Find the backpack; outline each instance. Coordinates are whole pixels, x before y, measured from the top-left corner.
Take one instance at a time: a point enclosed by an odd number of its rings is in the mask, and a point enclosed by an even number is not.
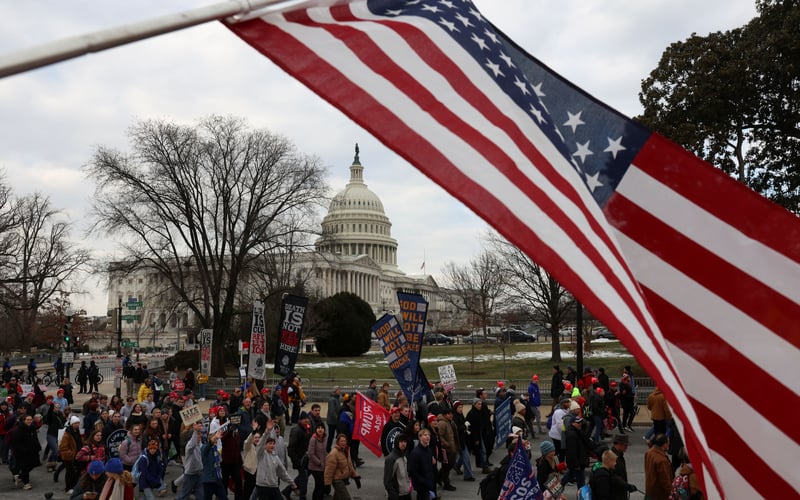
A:
[[[142,464],[145,457],[142,455],[137,459],[132,468],[131,473],[133,478],[134,484],[138,484],[142,472],[141,467],[147,465]]]
[[[502,485],[505,480],[505,477],[500,477],[500,468],[497,468],[482,479],[479,484],[479,493],[482,500],[496,500],[499,496],[502,489]]]
[[[672,500],[689,500],[689,486],[688,475],[682,474],[678,474],[674,479],[672,483],[669,499]]]
[[[577,499],[580,500],[592,500],[592,494],[591,487],[587,484],[586,484],[578,490],[577,495]]]

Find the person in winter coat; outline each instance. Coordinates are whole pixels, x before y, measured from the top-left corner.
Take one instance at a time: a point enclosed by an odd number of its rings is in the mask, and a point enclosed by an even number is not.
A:
[[[65,426],[65,416],[61,410],[61,406],[51,401],[45,413],[43,423],[48,426],[46,437],[49,453],[47,460],[47,471],[52,472],[55,470],[58,453],[58,432]]]
[[[383,456],[388,456],[394,448],[394,439],[404,431],[405,426],[401,421],[401,410],[397,406],[390,409],[390,419],[383,427],[380,440]]]
[[[87,469],[81,476],[70,498],[72,500],[86,500],[95,499],[101,494],[107,480],[105,473],[105,466],[103,462],[99,461],[92,461],[87,468]]]
[[[312,433],[310,426],[310,419],[307,413],[304,411],[299,414],[297,423],[291,430],[287,449],[292,465],[293,469],[297,470],[297,475],[292,482],[297,486],[301,500],[305,500],[307,492],[308,476],[307,463],[302,459],[307,455],[308,446]],[[290,488],[287,488],[282,491],[283,495],[291,494]]]
[[[626,373],[622,378],[618,386],[620,406],[622,411],[622,413],[620,425],[624,431],[633,432],[632,426],[635,415],[635,399],[629,376]]]
[[[140,425],[143,431],[147,423],[148,419],[143,406],[139,403],[135,403],[133,406],[129,417],[126,419],[125,424],[126,429],[130,430],[134,425]]]
[[[393,449],[384,461],[384,469],[383,484],[387,494],[388,500],[411,500],[410,485],[406,452],[408,445],[408,437],[400,434],[395,440]]]
[[[18,475],[15,475],[15,482],[17,486],[22,486],[24,490],[29,490],[33,487],[30,483],[30,471],[41,464],[39,456],[41,449],[37,435],[37,429],[33,422],[33,417],[30,415],[23,415],[20,419],[11,437],[11,448],[14,453]]]
[[[78,370],[77,379],[79,386],[79,390],[78,394],[84,394],[88,393],[87,387],[88,377],[88,368],[85,361],[81,361],[81,364]]]
[[[700,484],[696,474],[690,462],[686,448],[681,448],[678,453],[678,457],[680,461],[680,465],[677,471],[677,476],[686,476],[688,484],[688,496],[689,500],[703,500],[705,496],[700,488]]]
[[[106,452],[104,444],[102,440],[102,430],[96,429],[91,432],[85,444],[78,451],[76,455],[75,460],[80,470],[83,471],[87,468],[90,462],[97,460],[103,463],[106,461]]]
[[[244,478],[243,481],[243,498],[249,499],[255,489],[258,463],[258,448],[262,446],[261,441],[261,434],[257,432],[258,422],[252,422],[253,430],[246,438],[243,445],[242,456],[243,463],[242,466]]]
[[[133,466],[136,461],[142,454],[144,450],[144,445],[142,437],[142,425],[136,424],[129,430],[126,438],[120,445],[118,449],[120,459],[126,471],[131,471]]]
[[[456,461],[456,456],[460,448],[460,444],[458,440],[458,432],[453,421],[453,411],[452,407],[444,407],[441,414],[437,417],[436,430],[439,440],[442,457],[442,465],[439,474],[438,481],[443,485],[443,489],[449,491],[454,491],[457,489],[450,483],[450,472],[454,466]]]
[[[177,500],[186,500],[191,493],[196,498],[202,500],[204,491],[202,481],[203,467],[202,448],[206,441],[204,437],[204,426],[201,420],[193,424],[191,434],[187,439],[185,450],[183,480]]]
[[[589,451],[592,445],[584,425],[584,421],[580,416],[571,420],[564,433],[564,444],[566,452],[565,455],[567,467],[567,473],[562,477],[561,484],[565,486],[570,479],[574,479],[578,488],[582,487],[585,483],[585,470],[589,463]]]
[[[555,446],[549,441],[542,441],[540,444],[541,457],[538,458],[535,463],[537,474],[537,480],[542,491],[545,491],[547,482],[553,474],[560,477],[560,472],[566,469],[566,464],[562,462],[558,463]]]
[[[429,500],[438,496],[436,493],[436,462],[430,444],[431,435],[429,429],[421,429],[419,433],[419,445],[414,448],[408,458],[408,473],[415,491],[417,500]]]
[[[644,458],[645,466],[645,493],[648,498],[652,500],[667,500],[669,497],[673,478],[671,465],[666,453],[669,445],[669,440],[665,434],[657,434],[652,441],[652,445],[646,453]]]
[[[241,470],[243,462],[241,452],[242,447],[238,427],[232,425],[228,425],[227,429],[221,433],[220,439],[222,444],[220,465],[222,474],[221,478],[223,485],[228,485],[230,480],[233,480],[235,500],[241,500],[242,496],[242,477]]]
[[[276,454],[276,441],[274,436],[269,436],[265,438],[265,446],[258,449],[258,462],[256,482],[256,490],[258,500],[269,500],[281,498],[280,487],[280,481],[282,480],[290,484],[292,488],[296,487],[292,482],[284,464]]]
[[[665,396],[658,386],[656,386],[653,392],[648,396],[647,407],[650,412],[655,434],[667,434],[667,423],[672,417],[667,401]]]
[[[483,400],[476,398],[473,402],[472,407],[467,414],[466,419],[468,426],[469,447],[476,457],[476,467],[483,470],[484,473],[490,473],[489,465],[483,447],[483,419],[481,414],[483,405]]]
[[[88,370],[87,376],[89,384],[89,392],[99,392],[99,378],[100,380],[99,368],[96,364],[94,360],[91,360]]]
[[[145,500],[154,500],[156,496],[156,492],[160,490],[164,477],[164,466],[161,453],[159,440],[155,438],[148,440],[146,449],[141,456],[142,460],[138,466],[140,474],[138,485],[144,496]]]
[[[65,491],[71,490],[76,485],[80,475],[79,469],[75,460],[78,450],[82,448],[83,444],[83,440],[79,430],[80,424],[80,419],[76,416],[71,416],[67,427],[58,447],[63,466],[65,470]],[[58,480],[58,468],[53,476],[56,483]]]
[[[221,457],[217,444],[221,437],[221,432],[218,431],[209,435],[208,441],[203,444],[201,449],[201,453],[203,468],[202,476],[203,490],[203,500],[212,500],[212,497],[216,496],[218,500],[227,500],[227,489],[222,480]]]
[[[326,446],[326,451],[330,453],[336,432],[335,431],[338,421],[341,408],[341,400],[340,402],[341,389],[337,386],[329,397],[326,418],[326,422],[328,426],[328,436]]]
[[[125,470],[121,461],[117,458],[113,458],[106,463],[105,468],[106,482],[100,494],[99,500],[134,500],[135,490],[131,473]]]
[[[466,419],[462,412],[463,404],[458,400],[453,403],[453,412],[454,416],[453,421],[457,430],[459,447],[457,454],[455,465],[456,471],[460,473],[463,471],[463,480],[470,482],[475,480],[470,461],[468,442],[468,435],[466,423]]]
[[[308,457],[308,470],[310,474],[314,479],[315,485],[312,494],[312,500],[322,500],[327,490],[324,484],[324,475],[326,456],[326,427],[324,423],[320,423],[315,426],[314,432],[308,442],[308,447],[307,451]]]
[[[348,440],[347,436],[343,434],[339,434],[336,439],[334,447],[326,458],[324,474],[324,485],[333,487],[333,500],[350,500],[350,495],[347,489],[347,485],[350,478],[355,478],[357,484],[360,488],[360,478],[356,472],[348,452]]]
[[[615,472],[616,466],[617,456],[612,450],[606,450],[602,456],[602,467],[593,470],[589,482],[592,493],[592,500],[627,500],[629,492],[636,491],[636,486],[629,484]]]

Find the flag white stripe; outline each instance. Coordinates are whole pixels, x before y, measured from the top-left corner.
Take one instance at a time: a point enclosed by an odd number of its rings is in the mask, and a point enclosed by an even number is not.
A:
[[[750,483],[726,460],[725,456],[711,450],[711,458],[720,477],[724,479],[724,486],[727,493],[727,498],[746,499],[752,499],[765,498],[760,492],[754,489]],[[709,481],[706,485],[704,498],[713,499],[724,498],[716,489],[712,489],[714,485]],[[711,477],[708,472],[704,467],[705,477]],[[750,453],[750,450],[741,450],[741,453]]]
[[[650,214],[717,256],[796,303],[800,303],[800,264],[758,241],[748,237],[736,228],[724,222],[640,169],[632,164],[616,191],[640,207],[645,207]]]
[[[629,259],[630,265],[639,282],[708,329],[716,333],[724,341],[754,363],[769,370],[771,374],[796,393],[800,391],[800,377],[797,377],[796,362],[800,357],[798,349],[746,314],[707,289],[623,233],[618,233],[618,240]]]

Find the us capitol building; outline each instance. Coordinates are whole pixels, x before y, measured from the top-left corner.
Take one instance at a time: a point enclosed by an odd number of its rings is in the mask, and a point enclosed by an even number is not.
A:
[[[354,158],[350,168],[350,179],[344,189],[335,195],[323,220],[321,236],[315,241],[315,251],[298,256],[296,266],[310,276],[306,285],[309,295],[323,299],[341,292],[350,292],[359,296],[371,306],[377,317],[389,311],[399,314],[397,291],[422,294],[429,303],[429,323],[453,322],[456,315],[455,308],[445,300],[444,292],[430,275],[408,275],[397,267],[398,242],[391,236],[391,222],[380,199],[364,182],[364,168],[360,162],[357,144]],[[188,308],[182,307],[161,310],[148,303],[148,297],[157,296],[155,288],[160,281],[148,269],[120,275],[112,273],[109,280],[108,309],[113,311],[121,298],[123,304],[135,301],[145,304],[140,311],[123,311],[123,319],[128,315],[139,315],[138,321],[123,321],[123,336],[129,339],[134,331],[141,332],[139,347],[149,347],[153,341],[156,347],[163,343],[174,345],[175,339],[185,339],[186,335],[175,335],[180,331],[192,332],[197,329]],[[429,326],[429,332],[439,328]]]

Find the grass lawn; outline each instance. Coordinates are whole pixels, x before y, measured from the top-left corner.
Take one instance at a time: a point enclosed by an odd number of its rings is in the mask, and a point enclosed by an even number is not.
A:
[[[506,380],[526,387],[532,374],[538,373],[541,379],[549,382],[554,364],[559,364],[563,372],[567,365],[577,366],[574,342],[561,342],[561,363],[551,362],[551,346],[549,341],[529,344],[513,344],[505,346],[505,355],[500,345],[447,345],[423,346],[421,358],[422,367],[430,381],[438,380],[437,367],[452,364],[460,385],[469,381]],[[335,358],[323,357],[316,353],[301,353],[296,364],[296,369],[304,379],[344,382],[373,379],[390,380],[394,378],[379,349],[374,349],[356,358]],[[636,361],[618,341],[593,340],[590,352],[584,351],[584,367],[603,368],[612,379],[618,378],[624,365],[631,365],[635,374],[645,375]]]

